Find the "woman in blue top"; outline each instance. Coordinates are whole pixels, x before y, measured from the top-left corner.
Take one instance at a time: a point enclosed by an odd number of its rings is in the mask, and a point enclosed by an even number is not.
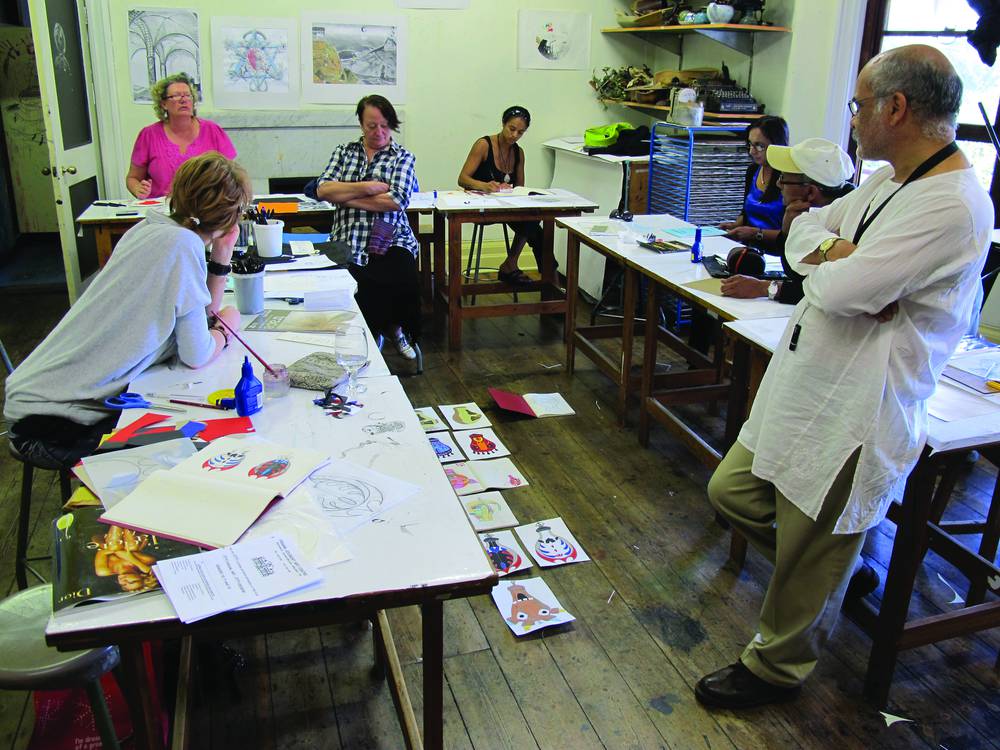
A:
[[[780,173],[768,165],[766,158],[767,147],[772,144],[786,146],[790,140],[787,123],[783,118],[774,116],[763,116],[751,122],[746,131],[747,144],[752,163],[747,169],[745,193],[743,210],[734,222],[724,222],[719,226],[727,231],[727,237],[736,241],[763,247],[773,247],[781,228],[784,208],[780,190],[777,185]]]

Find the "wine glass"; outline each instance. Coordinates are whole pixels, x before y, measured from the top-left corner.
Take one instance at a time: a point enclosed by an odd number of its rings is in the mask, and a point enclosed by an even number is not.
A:
[[[364,327],[355,325],[348,325],[335,332],[335,356],[337,364],[344,368],[348,374],[348,400],[354,400],[358,394],[367,390],[366,386],[357,382],[357,373],[368,361],[368,344],[367,333]]]

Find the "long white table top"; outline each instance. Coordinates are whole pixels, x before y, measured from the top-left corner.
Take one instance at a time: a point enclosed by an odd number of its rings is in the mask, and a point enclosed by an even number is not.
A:
[[[332,600],[372,593],[403,591],[415,588],[482,581],[495,574],[429,443],[397,378],[391,376],[379,352],[371,346],[371,364],[362,380],[369,389],[358,397],[365,407],[345,419],[329,417],[311,401],[320,393],[293,388],[288,397],[266,401],[262,411],[251,417],[257,434],[280,444],[324,451],[335,459],[345,459],[362,466],[420,486],[419,495],[380,515],[381,522],[365,524],[343,540],[354,555],[351,560],[322,568],[323,578],[321,585],[281,597],[258,607],[275,607],[301,602]],[[46,634],[56,635],[177,619],[174,610],[162,592],[105,605],[64,610],[50,620]],[[200,380],[199,391],[233,386],[238,378],[245,351],[235,342],[215,361],[203,369],[157,367],[136,380],[132,389],[156,393],[186,380]],[[248,342],[263,358],[288,364],[319,347],[279,340],[277,333],[244,332]],[[403,422],[403,430],[369,435],[364,428],[390,421]],[[220,412],[191,408],[191,418],[220,417]],[[131,410],[129,422],[144,412]],[[259,378],[263,368],[255,362],[255,371]],[[244,326],[254,316],[244,316]]]

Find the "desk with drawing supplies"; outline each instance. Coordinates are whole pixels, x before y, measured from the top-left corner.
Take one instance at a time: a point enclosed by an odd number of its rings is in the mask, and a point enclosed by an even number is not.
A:
[[[463,319],[530,314],[565,314],[570,306],[558,284],[553,251],[554,220],[561,217],[575,216],[596,210],[597,204],[586,198],[561,189],[529,190],[520,189],[488,195],[461,191],[439,192],[435,203],[434,226],[434,293],[447,306],[448,318],[449,346],[454,349],[461,347]],[[539,280],[525,286],[515,288],[499,281],[470,283],[463,275],[462,263],[463,259],[462,226],[466,224],[491,224],[518,221],[541,221],[543,226],[543,259]],[[463,297],[511,291],[541,293],[541,301],[467,305]],[[444,237],[447,223],[447,243]]]
[[[420,739],[385,616],[385,608],[419,605],[422,610],[424,747],[442,748],[443,630],[443,601],[489,592],[498,579],[420,426],[400,383],[389,372],[374,344],[369,349],[371,364],[361,378],[368,388],[359,398],[365,406],[337,420],[312,403],[319,393],[295,388],[284,398],[265,401],[264,409],[251,417],[257,434],[291,448],[308,447],[420,486],[416,496],[377,515],[378,522],[365,523],[345,539],[354,558],[323,568],[323,583],[247,609],[232,611],[190,624],[183,624],[162,592],[95,607],[63,610],[51,619],[45,634],[50,645],[66,650],[118,644],[139,748],[162,748],[161,738],[148,689],[141,645],[148,640],[182,638],[182,658],[189,661],[191,639],[217,639],[368,619],[375,623],[376,666],[386,670],[409,746],[419,746]],[[132,383],[130,390],[146,394],[180,391],[194,395],[235,384],[245,352],[235,340],[212,364],[194,372],[182,367],[157,366]],[[285,339],[286,334],[245,330],[253,316],[244,316],[242,334],[265,361],[289,363],[320,346]],[[175,725],[175,744],[182,736],[190,707],[186,701],[190,694],[182,676]],[[219,417],[218,412],[190,407],[189,419]],[[147,412],[131,409],[123,418],[122,425]],[[378,487],[369,487],[365,502],[376,502]],[[184,384],[196,380],[198,393],[184,390]],[[254,361],[254,371],[260,376],[264,368]],[[364,323],[355,306],[355,323]],[[345,270],[311,274],[344,274]]]
[[[1000,393],[984,394],[943,375],[929,403],[928,431],[923,453],[909,476],[902,502],[891,505],[888,517],[897,526],[881,604],[878,608],[866,598],[848,606],[847,612],[873,639],[864,685],[866,698],[881,707],[885,706],[899,652],[965,634],[1000,626],[1000,600],[985,601],[988,590],[1000,595],[1000,568],[995,563],[1000,535],[1000,478],[996,482],[985,521],[942,522],[942,517],[959,473],[967,470],[966,453],[973,448],[995,465],[1000,467]],[[743,393],[743,408],[729,417],[735,422],[734,440],[747,413],[768,362],[785,329],[779,320],[758,319],[727,322],[723,329],[734,340],[734,358],[750,364],[734,370],[733,390]],[[907,619],[916,577],[928,548],[949,562],[970,581],[963,607],[942,614]],[[730,554],[732,563],[742,567],[747,542],[734,534]],[[976,551],[958,542],[957,535],[983,534]],[[979,355],[974,351],[954,355],[949,364],[965,366],[960,360]]]

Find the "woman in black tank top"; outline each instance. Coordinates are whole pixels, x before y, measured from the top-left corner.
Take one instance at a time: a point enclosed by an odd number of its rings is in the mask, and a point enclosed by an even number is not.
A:
[[[517,143],[530,124],[530,113],[522,107],[515,106],[503,111],[501,131],[495,135],[480,137],[474,144],[459,175],[458,184],[465,189],[491,193],[524,185],[524,153]],[[541,269],[542,227],[540,222],[525,221],[507,223],[514,232],[514,239],[508,256],[500,266],[499,277],[501,281],[514,285],[524,285],[532,280],[518,268],[518,258],[525,244],[530,244],[537,264]]]

